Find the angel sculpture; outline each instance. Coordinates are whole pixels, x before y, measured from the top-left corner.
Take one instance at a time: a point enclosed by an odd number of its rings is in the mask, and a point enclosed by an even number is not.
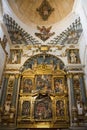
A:
[[[56,33],[54,32],[50,33],[50,31],[52,27],[53,26],[51,26],[47,28],[44,26],[42,26],[42,28],[38,26],[37,25],[37,29],[41,32],[40,33],[36,33],[34,34],[42,40],[42,41],[46,41],[48,39],[53,35]]]

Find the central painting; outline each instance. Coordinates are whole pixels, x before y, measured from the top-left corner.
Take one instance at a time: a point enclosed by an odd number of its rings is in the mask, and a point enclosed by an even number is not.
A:
[[[36,75],[36,80],[35,78],[36,82],[36,90],[50,90],[48,91],[52,90],[52,75]]]
[[[40,93],[38,97],[37,97],[35,101],[34,112],[34,117],[35,119],[40,121],[47,120],[52,120],[52,103],[51,98],[47,95],[41,95]]]

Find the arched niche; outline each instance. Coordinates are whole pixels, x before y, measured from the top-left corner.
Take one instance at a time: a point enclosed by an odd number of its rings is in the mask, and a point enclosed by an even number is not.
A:
[[[54,70],[59,68],[59,69],[63,70],[64,68],[64,64],[62,60],[55,56],[50,54],[40,54],[33,56],[26,61],[20,69],[21,72],[22,70],[22,72],[28,69],[33,69],[38,65],[43,64],[52,66],[52,67]]]

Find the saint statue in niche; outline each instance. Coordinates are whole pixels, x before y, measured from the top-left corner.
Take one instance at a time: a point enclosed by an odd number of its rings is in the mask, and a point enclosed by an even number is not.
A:
[[[21,50],[19,49],[11,49],[11,56],[10,54],[11,59],[11,63],[14,64],[20,64],[21,58]]]
[[[82,115],[83,113],[83,105],[81,101],[77,101],[77,105],[78,115]]]
[[[18,63],[18,57],[19,55],[17,51],[14,51],[12,57],[12,62],[13,64]]]
[[[33,69],[35,69],[38,65],[37,59],[34,59]]]
[[[82,101],[80,93],[79,92],[77,96],[76,94],[76,103],[77,107],[78,115],[83,115],[84,109],[84,105]]]
[[[70,54],[70,62],[72,63],[76,63],[76,59],[77,60],[75,52],[72,50]]]

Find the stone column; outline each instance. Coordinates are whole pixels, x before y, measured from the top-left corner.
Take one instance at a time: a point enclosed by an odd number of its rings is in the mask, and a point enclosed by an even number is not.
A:
[[[2,87],[1,99],[0,104],[1,108],[3,108],[6,98],[6,95],[8,83],[9,75],[7,75],[4,77],[3,86],[2,85],[3,89]]]
[[[18,88],[18,82],[19,76],[17,75],[16,74],[15,79],[13,88],[13,92],[11,105],[11,109],[14,109],[15,111],[16,107],[16,102],[17,96],[18,90],[17,92]]]
[[[82,101],[85,105],[86,103],[86,93],[84,80],[83,75],[80,75],[79,78],[80,86],[82,98]]]
[[[73,76],[71,74],[69,78],[70,80],[70,88],[71,100],[71,105],[73,110],[76,106],[75,97],[74,90],[74,88],[73,84],[74,86],[73,80]]]
[[[68,104],[72,106],[70,106],[71,110],[70,114],[71,116],[71,126],[77,126],[76,122],[77,120],[77,113],[76,104],[75,97],[74,88],[73,75],[71,74],[69,75],[70,89],[70,97],[71,101],[69,102],[72,104]]]
[[[72,112],[71,99],[71,93],[70,82],[70,78],[71,77],[67,76],[67,80],[68,88],[68,92],[69,104],[69,110],[70,120],[70,124],[72,127]]]

